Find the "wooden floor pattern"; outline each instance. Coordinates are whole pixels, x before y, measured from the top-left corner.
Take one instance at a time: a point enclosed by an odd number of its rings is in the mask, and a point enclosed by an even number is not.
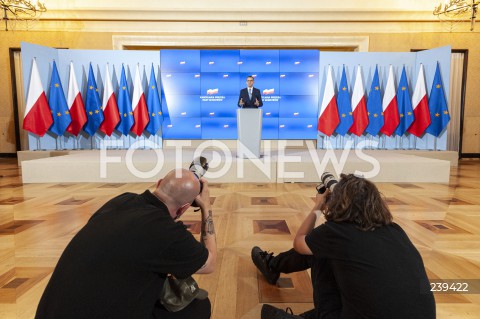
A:
[[[291,248],[294,235],[313,202],[315,183],[280,184],[238,184],[211,184],[211,192],[219,251],[217,271],[210,275],[196,276],[200,286],[208,290],[212,302],[214,319],[259,318],[262,303],[273,303],[280,307],[290,306],[296,313],[310,309],[312,305],[312,289],[307,272],[281,276],[277,287],[267,284],[251,262],[250,251],[254,244],[277,253]],[[33,318],[39,299],[64,247],[85,223],[95,210],[110,198],[127,191],[139,193],[155,185],[151,183],[119,184],[105,183],[21,184],[21,171],[14,160],[0,159],[0,319]],[[452,168],[450,184],[404,183],[381,183],[377,184],[387,201],[396,221],[404,228],[422,255],[430,279],[480,279],[480,160],[461,160],[458,168]],[[480,311],[480,292],[467,294],[436,294],[437,318],[478,318]],[[191,210],[182,218],[196,237],[200,233],[199,215]]]

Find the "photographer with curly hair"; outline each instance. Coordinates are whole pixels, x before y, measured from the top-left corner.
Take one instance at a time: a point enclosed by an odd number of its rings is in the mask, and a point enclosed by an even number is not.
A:
[[[332,192],[328,191],[317,195],[315,205],[298,230],[293,243],[294,249],[275,256],[257,247],[252,248],[252,258],[255,264],[271,284],[275,284],[281,272],[286,273],[311,269],[315,309],[297,316],[266,304],[262,308],[262,319],[299,318],[361,318],[422,319],[435,318],[435,302],[425,270],[421,256],[401,227],[392,221],[392,215],[376,186],[371,181],[352,175],[342,175],[340,180]],[[322,213],[327,221],[315,228],[315,223]]]

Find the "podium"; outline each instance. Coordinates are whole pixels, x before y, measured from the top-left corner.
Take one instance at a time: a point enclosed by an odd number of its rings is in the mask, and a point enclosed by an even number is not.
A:
[[[242,108],[237,110],[237,127],[238,131],[237,150],[237,157],[244,158],[252,158],[252,153],[255,158],[260,158],[261,139],[262,123],[262,110],[258,108]]]

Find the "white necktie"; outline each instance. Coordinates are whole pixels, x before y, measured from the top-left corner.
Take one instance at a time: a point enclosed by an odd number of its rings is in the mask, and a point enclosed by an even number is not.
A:
[[[253,98],[252,97],[252,89],[250,88],[248,89],[249,99]]]

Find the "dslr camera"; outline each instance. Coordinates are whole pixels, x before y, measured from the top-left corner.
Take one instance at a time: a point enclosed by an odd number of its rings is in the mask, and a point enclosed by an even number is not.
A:
[[[338,182],[338,181],[331,172],[324,172],[321,176],[321,182],[320,184],[316,186],[316,189],[319,194],[323,194],[328,189],[332,192],[334,188]]]

